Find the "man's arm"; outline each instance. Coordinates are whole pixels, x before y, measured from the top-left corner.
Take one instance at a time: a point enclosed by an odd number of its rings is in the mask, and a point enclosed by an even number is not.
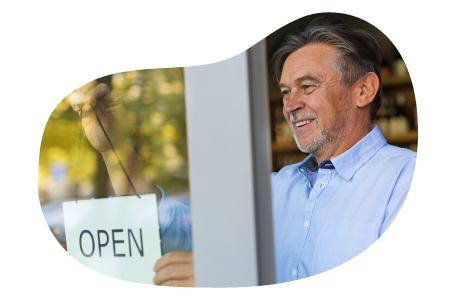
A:
[[[144,169],[143,164],[139,156],[134,149],[132,141],[129,133],[125,103],[118,98],[113,97],[108,86],[104,84],[98,84],[94,81],[83,86],[74,92],[70,99],[71,106],[82,117],[82,124],[85,133],[90,143],[102,156],[105,162],[110,179],[116,195],[129,195],[135,193],[127,177],[129,177],[137,193],[156,193],[159,200],[161,199],[161,191],[151,182],[146,182],[144,174]],[[121,168],[121,162],[126,171]]]
[[[85,133],[90,143],[102,156],[105,162],[110,179],[116,195],[127,195],[135,193],[130,184],[125,174],[127,173],[137,193],[156,193],[159,201],[162,197],[162,191],[151,182],[144,180],[144,169],[142,161],[134,149],[128,130],[127,116],[124,102],[112,96],[108,85],[91,82],[76,90],[70,98],[71,107],[82,117],[82,124]],[[193,255],[191,251],[170,251],[158,260],[154,268],[156,272],[154,283],[158,285],[177,286],[194,286],[193,273]],[[182,237],[178,234],[183,232],[181,228],[174,230],[166,228],[162,238],[173,241]],[[177,209],[175,204],[168,201],[160,206],[162,213],[175,216],[171,211]],[[121,166],[120,161],[125,169],[125,173]],[[184,218],[182,211],[180,217]]]
[[[412,172],[416,161],[416,157],[413,157],[404,167],[401,172],[391,195],[390,200],[386,209],[385,218],[380,231],[380,245],[379,254],[380,258],[379,271],[379,287],[383,288],[392,287],[396,287],[396,221],[397,213],[403,204],[406,195],[412,180]]]
[[[119,150],[115,148],[116,153],[113,151],[102,153],[111,182],[116,195],[129,195],[137,193],[139,194],[152,193],[156,193],[159,201],[161,198],[161,191],[150,181],[145,180],[143,163],[137,152],[134,149],[132,145]],[[132,183],[131,185],[127,178],[125,173],[126,172]],[[120,161],[125,168],[125,172],[121,168]],[[132,188],[132,185],[135,189]]]

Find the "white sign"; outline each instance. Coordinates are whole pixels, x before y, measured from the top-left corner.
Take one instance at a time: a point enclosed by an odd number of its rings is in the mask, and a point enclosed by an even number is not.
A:
[[[156,194],[141,195],[141,200],[136,196],[125,196],[112,198],[74,201],[63,202],[63,207],[67,250],[73,257],[86,266],[96,271],[116,278],[139,283],[153,284],[152,280],[155,275],[152,268],[161,256],[161,249]]]

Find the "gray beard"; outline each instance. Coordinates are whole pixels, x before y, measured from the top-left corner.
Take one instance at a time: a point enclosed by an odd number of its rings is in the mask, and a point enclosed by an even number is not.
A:
[[[293,137],[298,147],[302,152],[307,153],[313,153],[321,149],[325,150],[319,155],[333,151],[338,145],[341,140],[342,140],[344,124],[340,124],[331,130],[328,130],[320,126],[318,119],[314,119],[317,125],[317,131],[312,137],[310,141],[304,144],[299,142],[295,132],[293,132]]]
[[[319,121],[316,115],[312,113],[311,115],[315,118],[314,122],[316,122],[317,128],[316,133],[312,136],[310,141],[304,144],[299,142],[294,129],[292,130],[292,134],[297,146],[302,152],[306,153],[317,154],[314,152],[318,152],[318,157],[324,157],[329,156],[326,154],[332,154],[339,146],[343,141],[345,135],[344,128],[347,127],[349,120],[353,120],[352,119],[353,112],[349,109],[348,104],[346,97],[342,97],[341,101],[344,101],[342,111],[341,117],[337,125],[330,129],[323,128],[319,123]],[[292,116],[291,119],[299,117]]]

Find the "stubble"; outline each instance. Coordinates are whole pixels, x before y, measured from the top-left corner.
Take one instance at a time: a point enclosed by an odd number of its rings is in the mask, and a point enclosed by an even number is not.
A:
[[[303,141],[299,141],[296,135],[294,128],[292,130],[292,134],[298,148],[305,153],[310,153],[316,157],[319,162],[321,157],[322,158],[331,156],[342,143],[346,133],[346,129],[350,126],[346,126],[351,122],[353,122],[352,117],[353,111],[349,109],[349,102],[346,94],[338,101],[342,102],[339,120],[332,128],[325,128],[320,124],[318,116],[313,112],[290,114],[290,119],[291,123],[294,119],[307,118],[314,118],[317,128],[315,133],[311,136],[309,141],[305,143]]]

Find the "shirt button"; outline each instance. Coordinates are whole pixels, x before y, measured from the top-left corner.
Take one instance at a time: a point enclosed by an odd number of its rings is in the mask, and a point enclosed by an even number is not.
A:
[[[292,272],[292,276],[296,276],[297,272],[298,271],[294,270]]]
[[[306,220],[304,224],[305,228],[308,228],[309,226],[309,222],[307,221]]]

